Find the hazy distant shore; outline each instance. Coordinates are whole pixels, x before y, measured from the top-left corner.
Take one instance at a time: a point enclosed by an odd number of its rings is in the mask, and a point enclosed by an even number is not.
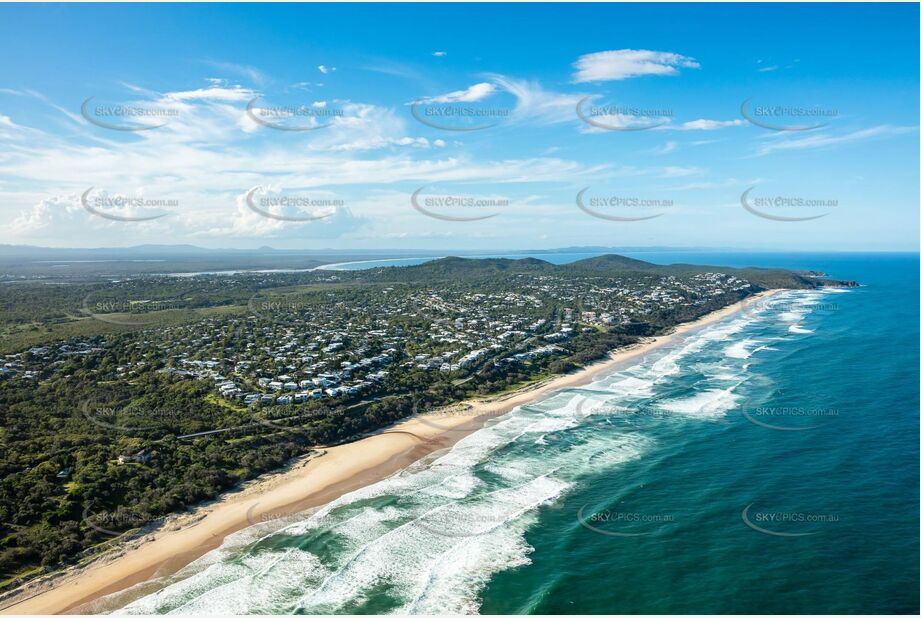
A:
[[[160,529],[141,538],[125,542],[118,548],[86,564],[31,582],[0,604],[0,614],[49,614],[93,611],[92,601],[149,580],[172,574],[220,545],[227,536],[255,523],[288,516],[328,503],[342,495],[386,478],[425,456],[450,447],[485,424],[489,420],[561,389],[589,383],[598,376],[666,344],[684,333],[713,323],[737,312],[757,298],[775,294],[783,290],[771,290],[754,296],[677,327],[671,332],[616,351],[608,358],[573,372],[491,398],[461,402],[434,412],[411,417],[375,434],[347,444],[327,448],[299,459],[285,470],[247,483],[242,489],[229,493],[191,513],[170,518]]]

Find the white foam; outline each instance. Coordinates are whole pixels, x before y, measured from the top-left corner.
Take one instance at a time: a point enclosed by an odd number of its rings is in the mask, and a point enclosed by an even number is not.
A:
[[[777,315],[778,319],[785,322],[796,322],[802,320],[804,316],[804,312],[790,311],[785,311]]]
[[[733,393],[734,387],[724,389],[712,389],[701,392],[689,397],[668,400],[658,403],[658,407],[673,414],[701,418],[719,418],[725,416],[726,412],[736,407],[740,396]]]
[[[556,445],[539,455],[528,445],[520,446],[515,439],[529,428],[512,418],[480,431],[504,437],[473,434],[460,443],[457,455],[410,467],[407,471],[341,498],[298,523],[287,526],[282,534],[292,536],[314,534],[335,535],[340,550],[324,557],[300,550],[247,550],[236,558],[226,553],[202,571],[126,607],[124,613],[271,613],[299,611],[329,613],[360,606],[379,586],[387,586],[402,604],[398,612],[476,612],[479,592],[495,572],[526,563],[530,551],[523,534],[536,520],[535,509],[556,499],[580,477],[639,456],[650,440],[637,434],[611,435],[587,429],[580,441]],[[496,473],[510,485],[489,491],[470,472],[475,467]],[[567,417],[555,417],[550,410],[531,420],[531,425],[558,423]],[[474,452],[484,456],[468,469],[455,464],[468,460]],[[367,501],[384,496],[391,497],[384,507]],[[546,435],[556,435],[569,430],[559,429]],[[484,455],[483,444],[490,447]]]
[[[744,339],[741,341],[733,344],[725,348],[724,353],[726,357],[738,359],[745,359],[750,357],[753,353],[749,348],[759,342],[753,339]]]
[[[633,376],[629,376],[622,379],[606,385],[606,389],[612,394],[623,396],[646,396],[651,395],[654,381]]]

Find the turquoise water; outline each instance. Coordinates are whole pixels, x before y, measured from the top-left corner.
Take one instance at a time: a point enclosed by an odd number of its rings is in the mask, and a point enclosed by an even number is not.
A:
[[[120,611],[132,613],[379,613],[384,612],[587,613],[918,613],[918,410],[918,255],[695,254],[676,258],[645,255],[650,260],[817,268],[866,285],[854,290],[785,292],[769,306],[760,305],[691,334],[586,386],[565,390],[496,420],[439,456],[432,457],[382,482],[347,495],[320,510],[247,529],[166,582],[159,592],[138,597]],[[128,596],[108,600],[107,609],[124,605]]]

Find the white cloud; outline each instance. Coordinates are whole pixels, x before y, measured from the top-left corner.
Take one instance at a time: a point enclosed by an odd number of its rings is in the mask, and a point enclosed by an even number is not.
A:
[[[645,50],[622,49],[592,53],[580,56],[574,64],[576,71],[574,78],[575,83],[618,80],[647,75],[676,75],[679,68],[699,68],[699,63],[692,58],[675,53]]]
[[[45,95],[37,91],[31,89],[27,89],[23,91],[26,95],[31,96],[39,100],[60,112],[73,121],[82,125],[86,123],[82,116],[74,112],[55,103]]]
[[[321,64],[317,66],[317,68],[321,73],[326,74],[336,71],[336,67],[330,67]]]
[[[421,99],[426,103],[443,103],[466,102],[477,102],[487,98],[496,92],[496,87],[492,84],[487,82],[483,82],[472,85],[467,89],[450,92],[443,95]]]
[[[633,130],[666,128],[671,119],[666,118],[626,114],[614,113],[593,116],[592,121],[600,126],[586,124],[585,126],[579,128],[582,133],[598,133],[605,132],[609,130],[621,130],[626,129]]]
[[[254,90],[238,86],[230,87],[225,87],[212,85],[211,87],[187,91],[180,91],[167,93],[164,98],[180,101],[188,101],[192,100],[207,101],[248,101],[257,95]]]
[[[276,205],[265,207],[266,211],[276,216],[299,217],[323,217],[314,220],[304,221],[281,220],[267,217],[254,211],[246,202],[246,196],[250,189],[235,196],[236,212],[227,217],[220,219],[217,226],[193,232],[192,237],[291,238],[334,239],[354,231],[367,224],[367,221],[355,216],[347,205],[337,206],[325,206],[309,209],[291,206],[287,207]],[[309,192],[302,192],[297,196],[317,200],[339,200],[340,197],[332,193],[313,190]],[[282,191],[275,186],[265,188],[266,194],[283,195]]]
[[[664,131],[710,131],[730,127],[747,125],[744,120],[717,120],[699,119],[682,123],[674,124],[671,118],[660,116],[648,116],[614,113],[593,116],[593,121],[604,126],[583,126],[580,130],[585,133],[597,133],[609,130],[626,129],[633,130],[644,129]]]
[[[516,106],[511,114],[511,119],[516,122],[531,121],[547,124],[573,121],[577,119],[575,112],[576,106],[585,94],[569,94],[550,91],[545,89],[536,81],[517,80],[500,75],[492,75],[489,77],[504,90],[516,97]]]
[[[162,219],[143,221],[115,221],[94,215],[84,209],[80,202],[80,196],[74,193],[41,198],[37,203],[19,212],[8,225],[1,228],[10,235],[22,238],[38,238],[46,242],[50,240],[64,241],[101,235],[130,233],[135,238],[146,238],[153,240],[160,238],[170,229],[169,224]],[[163,210],[154,210],[125,205],[101,208],[106,214],[125,217],[145,217],[154,214],[161,214]],[[141,192],[134,192],[133,197],[142,197]]]
[[[663,169],[662,176],[671,178],[678,177],[683,177],[702,174],[706,172],[705,169],[697,167],[673,166],[668,166]]]
[[[763,179],[759,178],[743,179],[730,178],[720,181],[703,181],[693,182],[678,186],[671,187],[667,188],[672,191],[706,190],[717,189],[723,189],[741,186],[752,186],[761,183]]]
[[[239,64],[224,62],[206,61],[205,64],[224,72],[234,74],[245,78],[257,85],[263,85],[269,81],[268,77],[261,71],[251,66]]]
[[[719,120],[698,119],[691,121],[685,122],[678,125],[668,127],[675,130],[702,130],[707,131],[712,130],[716,130],[728,127],[746,125],[745,121],[740,119],[723,121]]]
[[[447,56],[447,52],[445,51],[434,51],[432,55],[436,57],[443,57]]]
[[[812,149],[850,143],[880,137],[885,137],[913,133],[917,134],[919,127],[884,125],[864,129],[841,135],[834,136],[826,133],[808,135],[803,137],[788,138],[761,145],[756,153],[762,155],[777,151]]]
[[[677,142],[673,141],[668,141],[662,145],[657,147],[653,150],[654,154],[667,154],[673,152],[677,150],[679,146]]]
[[[324,149],[333,152],[349,152],[367,150],[375,150],[390,147],[398,146],[420,148],[426,149],[432,147],[445,147],[445,142],[439,139],[430,142],[426,137],[403,137],[399,138],[385,137],[359,139],[351,142],[337,144]]]
[[[20,212],[7,227],[9,233],[16,235],[27,235],[39,231],[48,227],[52,224],[56,214],[61,213],[68,213],[74,209],[75,201],[73,197],[61,196],[42,199],[29,209]]]

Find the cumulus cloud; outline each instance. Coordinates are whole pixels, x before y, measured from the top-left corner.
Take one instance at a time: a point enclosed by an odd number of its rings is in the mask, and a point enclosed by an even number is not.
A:
[[[680,68],[700,68],[699,63],[692,58],[675,53],[658,51],[622,49],[587,54],[578,58],[574,65],[577,72],[573,75],[575,83],[620,80],[647,75],[673,75],[678,73]]]
[[[325,65],[322,64],[317,66],[317,68],[321,73],[326,74],[336,71],[336,67],[329,67]]]
[[[20,211],[3,229],[9,235],[21,238],[37,239],[41,242],[54,241],[67,241],[75,238],[101,234],[118,234],[131,233],[133,237],[161,238],[168,229],[168,225],[162,219],[142,221],[114,221],[87,211],[81,203],[80,195],[76,193],[69,193],[42,198],[30,207]],[[118,205],[96,208],[100,212],[114,216],[140,218],[164,212],[128,205]],[[98,194],[105,195],[105,191]]]
[[[314,207],[293,206],[274,204],[264,207],[264,212],[280,217],[301,218],[314,218],[314,220],[286,220],[269,217],[253,210],[247,202],[248,190],[235,196],[236,212],[230,216],[220,220],[218,225],[193,234],[193,236],[218,237],[267,238],[303,238],[332,240],[353,232],[369,223],[366,219],[355,216],[347,205],[342,204]],[[325,191],[316,191],[291,193],[282,191],[276,186],[267,187],[260,194],[303,198],[312,200],[342,202],[341,196]]]

